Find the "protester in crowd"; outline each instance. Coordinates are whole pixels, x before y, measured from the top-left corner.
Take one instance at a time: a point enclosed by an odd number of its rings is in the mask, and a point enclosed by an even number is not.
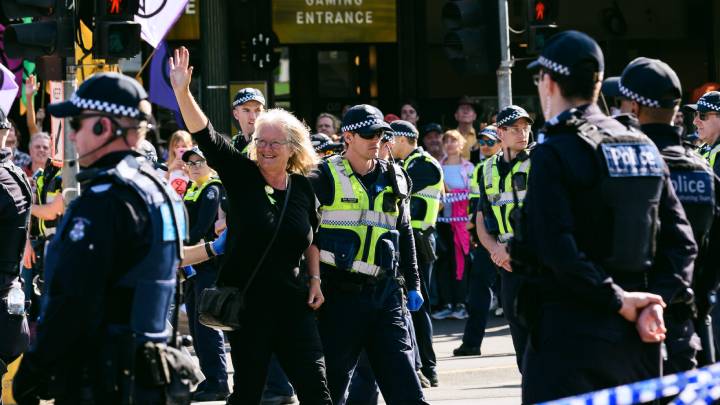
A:
[[[400,112],[400,118],[411,123],[416,127],[418,122],[420,118],[416,102],[409,100],[401,105]]]
[[[441,125],[436,123],[429,123],[423,127],[420,136],[420,142],[426,151],[434,158],[439,161],[446,155],[443,147],[442,138],[443,131]]]
[[[43,132],[40,132],[33,135],[30,140],[29,148],[31,160],[30,164],[26,165],[23,169],[25,173],[28,177],[32,177],[44,168],[50,155],[50,138],[48,134]]]
[[[186,192],[189,180],[190,180],[186,173],[186,163],[181,159],[185,152],[193,147],[193,141],[191,135],[187,131],[179,130],[172,134],[169,144],[169,150],[167,164],[168,169],[166,174],[166,178],[174,190],[182,197]]]
[[[36,113],[34,99],[35,95],[38,90],[38,85],[36,75],[29,75],[25,82],[24,89],[26,100],[26,120],[29,134],[32,138],[34,134],[42,132],[43,122],[45,115],[44,109],[39,109]]]
[[[462,154],[465,138],[458,130],[448,130],[443,135],[443,145],[447,155],[440,161],[443,170],[446,194],[442,215],[438,220],[437,228],[438,236],[445,250],[438,253],[437,269],[438,269],[437,281],[442,302],[439,310],[432,314],[433,319],[443,319],[447,318],[464,319],[468,317],[465,307],[466,282],[465,271],[469,266],[470,236],[467,228],[470,220],[468,215],[470,179],[474,169],[472,163],[465,159]]]
[[[458,125],[456,129],[463,137],[464,141],[462,148],[461,155],[465,160],[471,160],[471,151],[476,150],[477,148],[476,130],[474,126],[477,116],[476,108],[473,100],[466,96],[462,96],[458,101],[457,107],[455,112],[454,117]]]
[[[224,337],[221,331],[213,329],[201,324],[198,319],[197,305],[203,290],[214,285],[218,275],[219,262],[215,259],[203,263],[194,265],[195,275],[188,279],[185,286],[185,301],[191,335],[196,353],[199,359],[200,367],[206,379],[194,394],[193,399],[199,401],[225,400],[229,396],[228,377],[226,366]],[[182,154],[182,160],[186,163],[187,171],[191,181],[184,198],[184,202],[188,213],[189,238],[187,244],[192,245],[205,241],[215,240],[214,224],[218,216],[218,211],[225,192],[221,182],[214,171],[209,167],[202,151],[196,146]]]
[[[228,333],[234,367],[234,389],[228,404],[258,403],[261,398],[271,354],[276,355],[296,390],[301,403],[330,404],[322,347],[313,311],[321,306],[324,300],[320,287],[319,267],[308,265],[309,286],[298,269],[303,252],[308,253],[313,233],[319,222],[313,190],[304,176],[317,162],[306,127],[292,115],[280,109],[269,111],[260,116],[255,123],[256,128],[247,158],[214,129],[195,101],[189,89],[192,73],[187,48],[179,48],[170,61],[170,78],[185,122],[211,166],[216,169],[228,193],[229,202],[228,223],[228,246],[218,280],[219,285],[244,287],[253,272],[257,271],[246,294],[242,328]]]
[[[337,142],[340,140],[340,136],[337,133],[339,129],[340,123],[339,119],[332,114],[325,112],[319,114],[316,121],[316,132],[327,135],[331,138],[333,142]]]
[[[23,168],[31,163],[31,159],[30,155],[26,153],[19,150],[19,138],[20,138],[16,124],[12,120],[8,119],[10,126],[6,140],[6,148],[9,148],[11,151],[13,163],[18,167]]]

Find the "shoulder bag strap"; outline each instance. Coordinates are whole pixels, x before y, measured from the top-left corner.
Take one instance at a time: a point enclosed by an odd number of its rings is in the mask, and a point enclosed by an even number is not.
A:
[[[247,282],[244,287],[240,292],[240,296],[244,298],[244,297],[252,282],[257,273],[264,262],[279,232],[280,227],[285,214],[289,199],[291,191],[291,174],[288,174],[288,185],[285,197],[278,221],[271,239],[267,245],[264,251],[255,267],[252,272]]]

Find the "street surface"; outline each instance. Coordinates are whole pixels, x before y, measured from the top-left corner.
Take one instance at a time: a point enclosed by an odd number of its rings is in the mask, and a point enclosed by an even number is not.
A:
[[[482,356],[453,357],[452,350],[460,345],[465,321],[455,320],[434,321],[434,342],[438,363],[440,386],[424,390],[427,402],[433,405],[507,405],[520,403],[520,375],[517,369],[509,328],[503,318],[491,317],[482,349]],[[221,405],[225,402],[203,402],[203,404]],[[228,367],[232,367],[228,352]]]

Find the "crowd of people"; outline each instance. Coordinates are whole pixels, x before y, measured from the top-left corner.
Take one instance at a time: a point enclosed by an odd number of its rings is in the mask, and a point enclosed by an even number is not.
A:
[[[465,320],[464,336],[454,356],[479,356],[489,316],[504,315],[509,325],[518,368],[523,377],[523,403],[534,403],[614,386],[713,363],[717,346],[710,317],[718,284],[720,161],[720,92],[709,92],[682,111],[693,118],[694,130],[678,117],[683,89],[673,69],[659,59],[637,58],[616,78],[604,78],[604,56],[594,39],[569,30],[553,37],[533,64],[542,112],[532,112],[513,104],[480,118],[472,98],[461,97],[455,110],[456,129],[423,120],[416,102],[403,103],[395,116],[365,104],[346,107],[341,118],[325,112],[317,116],[315,134],[289,111],[268,108],[264,95],[253,87],[239,90],[230,107],[240,130],[231,137],[218,133],[191,94],[192,69],[187,48],[176,49],[170,61],[170,79],[186,128],[171,135],[164,160],[144,136],[154,128],[143,89],[131,79],[117,74],[100,74],[84,82],[70,101],[46,107],[52,116],[72,118],[84,195],[66,210],[62,192],[62,165],[50,157],[52,146],[32,103],[37,84],[32,76],[25,84],[28,100],[29,156],[17,150],[17,126],[1,116],[2,157],[23,169],[31,195],[15,198],[18,216],[32,216],[27,238],[18,236],[22,271],[6,280],[9,289],[20,284],[31,302],[25,324],[16,320],[18,337],[1,358],[7,363],[31,345],[15,378],[15,394],[21,404],[54,397],[57,403],[109,403],[127,397],[153,404],[171,395],[160,383],[146,383],[153,367],[139,358],[130,365],[121,359],[129,332],[131,351],[141,347],[171,357],[156,345],[169,339],[167,322],[183,303],[203,377],[191,397],[196,401],[226,400],[230,405],[282,401],[296,395],[302,404],[376,403],[380,391],[387,403],[426,403],[422,388],[440,386],[433,342],[433,319]],[[109,364],[138,374],[136,383],[95,364],[110,355]],[[229,342],[234,371],[232,390],[229,385],[224,342]],[[173,294],[175,268],[180,268],[182,289]],[[60,349],[94,341],[87,351]],[[68,355],[83,359],[67,365]],[[663,364],[661,343],[668,348]],[[100,265],[103,271],[88,277]]]

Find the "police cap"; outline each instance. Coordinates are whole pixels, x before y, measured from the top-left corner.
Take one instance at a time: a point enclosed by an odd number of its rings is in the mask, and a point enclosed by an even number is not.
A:
[[[443,129],[441,125],[437,123],[428,123],[422,127],[422,129],[421,133],[423,136],[431,132],[437,132],[441,134],[443,133]]]
[[[563,76],[572,76],[577,72],[576,67],[585,62],[595,62],[597,66],[597,72],[604,72],[604,57],[601,49],[595,40],[586,34],[578,31],[568,30],[556,34],[551,37],[546,44],[537,60],[533,61],[528,65],[528,69],[541,69]]]
[[[49,104],[47,108],[49,113],[56,117],[78,116],[84,110],[92,110],[106,113],[113,116],[146,119],[146,114],[142,113],[138,107],[140,102],[148,97],[146,92],[140,84],[134,79],[119,73],[108,72],[96,74],[83,82],[67,101]]]
[[[630,62],[623,72],[618,85],[618,89],[622,96],[646,107],[659,108],[672,108],[679,104],[682,96],[682,91],[680,81],[677,75],[671,67],[660,60],[643,57],[639,57]]]
[[[196,146],[195,146],[190,149],[186,150],[181,157],[183,162],[188,162],[190,158],[192,155],[196,155],[203,159],[203,160],[207,160],[206,159],[204,155],[200,149]]]
[[[266,101],[263,94],[260,90],[253,88],[241,88],[236,94],[232,103],[232,107],[234,108],[250,101],[256,101],[265,107]]]
[[[362,104],[351,107],[345,114],[342,121],[341,132],[353,132],[367,134],[380,130],[391,131],[390,125],[384,121],[384,117],[381,111],[377,108],[371,105],[363,104]]]
[[[710,91],[701,96],[696,104],[690,104],[686,106],[690,108],[699,112],[720,112],[720,91]]]
[[[390,123],[394,137],[395,136],[402,136],[415,139],[419,138],[419,133],[416,127],[411,123],[407,121],[403,120],[396,120]]]
[[[476,136],[478,140],[484,137],[485,137],[489,138],[493,140],[498,140],[497,133],[497,127],[494,125],[488,125],[478,132]]]
[[[618,84],[619,84],[620,78],[619,76],[612,76],[614,77],[609,77],[604,80],[602,84],[601,89],[602,94],[606,97],[617,97],[621,96]]]
[[[523,118],[527,119],[531,126],[534,122],[530,117],[526,110],[519,106],[515,105],[511,105],[502,109],[497,115],[496,123],[497,127],[504,127],[512,125],[520,119]]]

